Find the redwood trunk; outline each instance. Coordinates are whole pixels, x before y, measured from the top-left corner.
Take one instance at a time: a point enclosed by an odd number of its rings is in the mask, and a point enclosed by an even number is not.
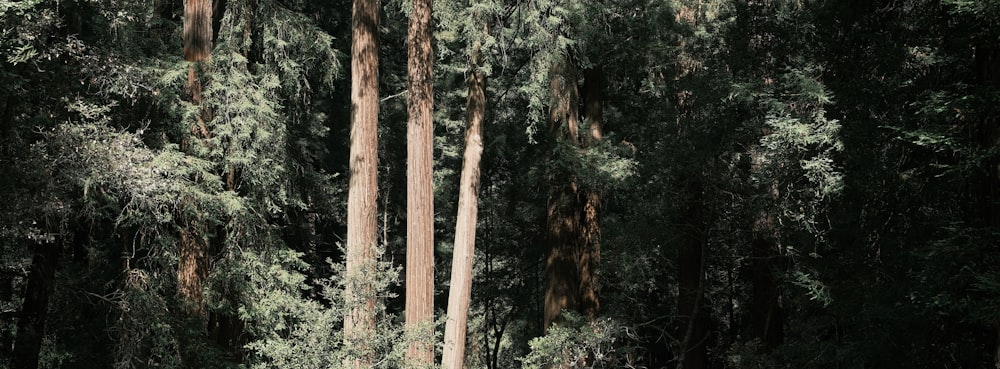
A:
[[[600,306],[597,273],[600,263],[601,243],[601,231],[598,217],[601,203],[600,194],[594,189],[583,189],[581,196],[582,202],[579,269],[580,289],[580,312],[591,321],[595,320]],[[603,72],[599,65],[584,72],[584,93],[585,115],[588,133],[584,138],[584,147],[589,148],[599,143],[603,136]]]
[[[468,84],[467,111],[467,127],[464,158],[460,182],[458,210],[447,314],[442,362],[442,369],[462,369],[464,364],[468,311],[470,304],[478,206],[478,196],[480,181],[480,162],[483,150],[482,127],[485,117],[485,95],[486,81],[483,73],[478,67],[479,47],[478,41],[474,46],[471,54]]]
[[[371,278],[375,271],[375,248],[377,240],[377,163],[378,87],[378,55],[377,36],[379,29],[379,2],[375,0],[354,0],[352,8],[351,85],[351,139],[349,173],[346,275],[349,280],[345,289],[345,324],[344,328],[345,344],[353,354],[346,359],[345,366],[356,369],[371,368],[375,362],[370,341],[374,333],[375,325],[374,313],[376,300],[370,284],[362,283],[364,278]]]
[[[25,369],[34,369],[38,367],[39,355],[45,331],[49,298],[53,289],[55,272],[59,256],[59,244],[40,244],[35,247],[21,311],[17,325],[17,331],[12,354],[12,368]]]
[[[184,49],[183,51],[184,59],[188,61],[201,61],[209,58],[211,54],[213,30],[212,24],[213,16],[213,0],[184,0],[183,36]]]
[[[431,16],[432,0],[414,0],[408,28],[408,89],[407,160],[407,233],[406,282],[406,304],[405,317],[407,329],[420,338],[411,342],[407,350],[406,367],[411,368],[430,366],[434,363],[434,343],[433,336],[434,258],[433,153],[433,66],[431,42]]]

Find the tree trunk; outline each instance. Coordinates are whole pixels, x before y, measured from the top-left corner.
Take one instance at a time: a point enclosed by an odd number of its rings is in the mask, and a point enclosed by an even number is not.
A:
[[[211,56],[213,29],[212,25],[213,15],[213,0],[184,0],[183,39],[183,51],[184,59],[188,61],[201,61],[207,59]]]
[[[405,360],[407,368],[430,367],[434,361],[434,341],[433,337],[434,317],[433,303],[434,299],[434,236],[433,161],[433,56],[431,45],[432,30],[431,19],[432,0],[414,0],[408,28],[408,94],[407,158],[407,234],[405,323],[408,330],[419,338],[410,342]]]
[[[352,8],[351,85],[351,121],[350,174],[348,196],[348,217],[346,271],[348,281],[345,291],[345,318],[344,327],[345,345],[352,354],[345,361],[345,366],[356,369],[371,368],[375,362],[370,341],[375,329],[375,296],[371,286],[361,279],[375,275],[375,248],[377,240],[377,182],[378,158],[377,154],[378,96],[379,65],[377,39],[379,28],[379,0],[354,0]]]
[[[595,320],[600,306],[599,297],[599,284],[597,278],[597,273],[600,262],[600,239],[601,235],[598,214],[600,207],[600,194],[594,189],[583,189],[581,194],[582,202],[579,272],[580,286],[580,312],[591,321]],[[597,144],[603,137],[603,71],[599,65],[584,71],[584,112],[589,134],[584,137],[583,144],[585,148],[589,148]]]
[[[755,230],[751,245],[751,263],[750,267],[751,281],[751,299],[749,309],[749,333],[748,338],[760,340],[766,350],[772,349],[780,345],[783,341],[784,311],[782,304],[780,287],[776,269],[781,267],[780,254],[774,239],[769,234],[769,228]],[[765,219],[758,222],[771,222],[770,217],[765,215]],[[768,227],[762,224],[757,227]]]
[[[204,283],[207,279],[207,241],[194,231],[195,226],[187,223],[186,228],[179,229],[180,241],[178,256],[177,279],[177,293],[180,298],[182,307],[189,318],[193,318],[202,322],[203,328],[207,317],[203,297]]]
[[[35,247],[21,311],[17,325],[17,330],[12,355],[11,368],[24,369],[34,369],[38,367],[39,355],[45,331],[49,298],[54,286],[54,278],[60,251],[60,244],[40,244]]]
[[[681,344],[679,357],[682,369],[704,369],[707,359],[707,321],[702,304],[704,289],[705,267],[704,251],[705,245],[705,224],[703,190],[703,184],[697,179],[690,179],[687,188],[689,197],[683,226],[685,227],[678,253],[678,313],[680,317],[680,330]]]
[[[549,253],[546,264],[546,287],[543,328],[547,330],[563,310],[578,310],[580,283],[578,272],[578,252],[581,231],[580,206],[578,198],[578,187],[572,171],[558,168],[557,181],[566,181],[561,183],[556,182],[557,189],[550,196],[547,206],[547,241],[549,245]],[[550,129],[558,144],[569,142],[575,147],[579,145],[577,104],[578,100],[577,76],[575,67],[567,58],[552,66],[551,73]]]
[[[480,44],[477,40],[473,46],[470,57],[467,105],[467,127],[464,157],[460,181],[459,198],[447,315],[442,362],[442,369],[462,369],[464,364],[468,311],[470,305],[477,218],[480,169],[480,162],[483,151],[482,126],[485,118],[485,95],[486,81],[483,71],[479,69]]]
[[[979,210],[982,226],[994,229],[1000,228],[1000,157],[994,154],[989,156],[984,160],[980,183],[979,194],[973,194],[973,200],[977,200],[981,207]],[[990,42],[978,44],[974,50],[974,65],[979,84],[995,89],[1000,86],[1000,48]],[[979,149],[987,153],[1000,147],[1000,126],[995,105],[991,105],[980,121],[977,134]],[[996,332],[997,340],[993,349],[995,367],[1000,369],[1000,323],[995,323],[993,327]]]

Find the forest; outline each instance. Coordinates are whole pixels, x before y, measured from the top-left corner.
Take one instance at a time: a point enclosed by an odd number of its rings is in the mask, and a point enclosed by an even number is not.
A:
[[[0,0],[0,369],[343,368],[541,369],[560,368],[777,369],[1000,368],[1000,0],[118,0]]]

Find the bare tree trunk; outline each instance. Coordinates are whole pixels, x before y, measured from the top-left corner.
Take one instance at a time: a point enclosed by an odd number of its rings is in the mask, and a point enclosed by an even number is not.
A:
[[[55,270],[57,266],[60,250],[60,244],[40,244],[35,247],[21,311],[17,325],[17,330],[12,355],[11,368],[24,369],[34,369],[38,367],[38,360],[46,325],[48,304],[54,285]]]
[[[442,369],[462,369],[464,362],[468,312],[471,296],[472,278],[476,233],[480,168],[480,162],[483,151],[482,126],[485,118],[485,94],[486,82],[484,74],[479,68],[480,45],[478,41],[473,45],[470,57],[467,105],[467,127],[463,165],[461,174],[459,199],[454,248],[444,341]]]
[[[997,229],[1000,225],[1000,159],[994,154],[985,160],[980,181],[979,203],[982,207],[979,212],[983,226]],[[974,65],[979,84],[995,88],[1000,85],[1000,48],[989,42],[978,44],[974,50]],[[979,123],[977,135],[979,139],[979,149],[988,152],[1000,147],[1000,122],[995,106],[990,112],[986,113]],[[993,328],[997,331],[997,340],[994,347],[996,368],[1000,369],[1000,323],[996,323]]]
[[[376,262],[374,248],[377,241],[377,182],[378,158],[377,154],[378,96],[378,64],[379,0],[354,0],[352,8],[352,25],[351,72],[352,76],[351,99],[352,104],[351,119],[350,175],[348,197],[348,216],[346,273],[349,280],[345,289],[345,324],[344,329],[345,343],[351,354],[345,361],[345,366],[357,369],[373,367],[374,359],[369,342],[375,330],[375,296],[370,284],[359,283],[363,277],[374,275]]]
[[[432,367],[434,360],[434,309],[434,227],[433,168],[433,56],[431,44],[432,31],[431,18],[432,0],[414,0],[408,28],[408,84],[407,175],[407,235],[405,323],[408,331],[420,338],[410,342],[405,360],[407,368]]]
[[[211,54],[213,30],[212,24],[213,0],[184,0],[183,40],[184,46],[183,54],[186,61],[201,61],[210,58]]]

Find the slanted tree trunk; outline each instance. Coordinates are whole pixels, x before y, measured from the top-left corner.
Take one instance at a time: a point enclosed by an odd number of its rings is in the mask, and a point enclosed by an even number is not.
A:
[[[434,259],[433,152],[433,54],[431,44],[432,31],[431,18],[432,0],[414,0],[408,28],[408,94],[407,155],[407,236],[405,321],[407,329],[421,339],[410,342],[405,360],[408,368],[430,367],[434,361],[433,323],[434,319],[433,301],[434,297]]]
[[[345,360],[345,366],[356,369],[371,368],[375,361],[369,341],[374,333],[375,327],[374,313],[376,302],[374,292],[369,284],[360,283],[362,278],[374,276],[376,262],[374,249],[377,241],[377,174],[378,166],[377,145],[379,64],[377,38],[379,30],[379,0],[354,0],[352,8],[351,84],[351,142],[349,158],[348,222],[347,239],[346,276],[349,280],[345,289],[345,313],[344,332],[345,344],[352,355]]]
[[[213,0],[184,0],[183,39],[184,47],[183,54],[186,61],[201,61],[207,59],[211,56],[213,29],[212,25],[213,15]]]
[[[483,150],[482,127],[485,117],[485,97],[486,81],[484,73],[479,68],[480,43],[476,40],[470,53],[467,106],[467,128],[463,164],[460,181],[459,198],[451,276],[444,341],[442,369],[462,369],[464,365],[468,310],[470,305],[477,218],[480,169],[480,162]]]
[[[43,243],[35,247],[22,306],[17,326],[17,330],[12,354],[11,367],[21,369],[34,369],[38,367],[38,360],[43,338],[45,334],[49,298],[53,290],[55,273],[60,252],[60,245],[56,243]]]

